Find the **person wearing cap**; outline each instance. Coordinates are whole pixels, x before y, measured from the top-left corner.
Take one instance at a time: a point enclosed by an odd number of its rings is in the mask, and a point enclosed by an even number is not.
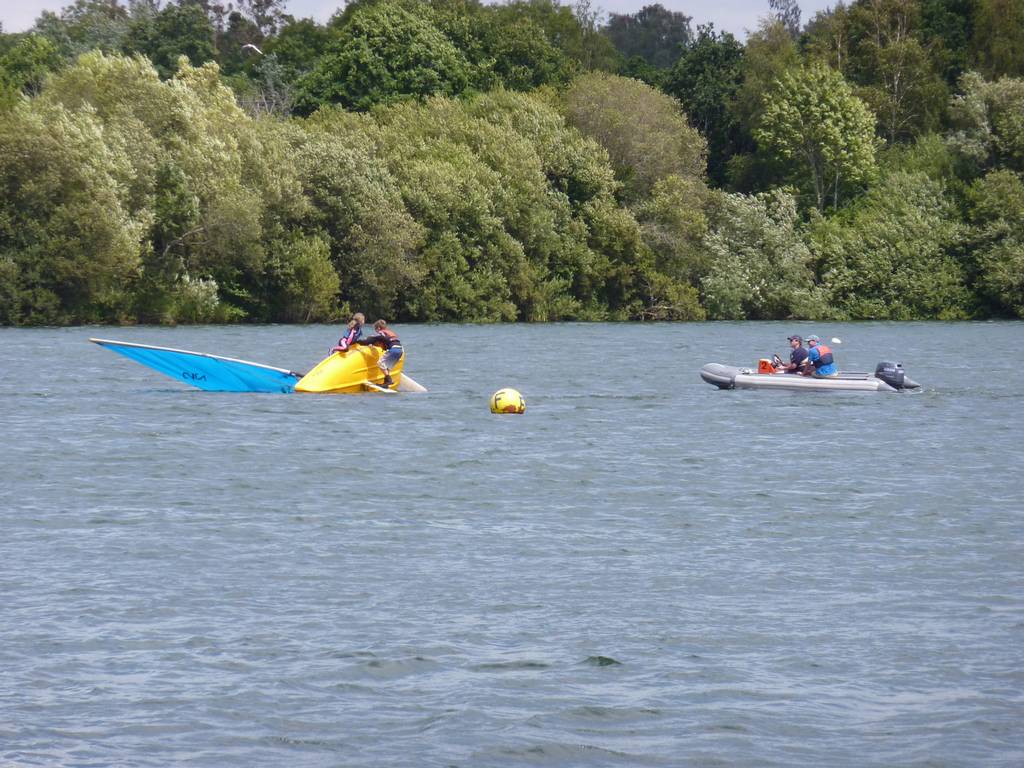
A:
[[[790,363],[782,365],[778,368],[779,372],[786,373],[799,374],[805,362],[808,355],[807,351],[803,346],[803,339],[798,335],[792,335],[788,337],[791,346]]]
[[[822,343],[820,337],[812,335],[806,338],[809,349],[804,369],[804,375],[811,375],[821,378],[838,376],[838,370],[831,349]]]

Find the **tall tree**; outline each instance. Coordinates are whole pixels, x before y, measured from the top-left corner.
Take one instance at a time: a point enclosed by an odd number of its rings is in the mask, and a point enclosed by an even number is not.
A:
[[[936,70],[949,85],[953,85],[963,72],[968,68],[970,60],[969,46],[972,30],[972,11],[975,0],[921,0],[921,23],[919,36],[924,46],[930,53]]]
[[[29,95],[37,95],[41,90],[46,75],[60,66],[61,60],[56,47],[49,38],[36,34],[29,34],[24,37],[12,48],[0,55],[0,84]]]
[[[769,6],[774,12],[774,18],[781,22],[783,26],[792,38],[797,38],[800,33],[801,10],[796,0],[769,0]]]
[[[808,58],[825,63],[844,76],[848,75],[850,69],[851,39],[850,8],[840,1],[833,7],[825,11],[818,12],[807,25],[805,33],[804,49]]]
[[[977,172],[1000,165],[1024,172],[1024,78],[1002,78],[995,82],[988,82],[977,73],[969,72],[961,78],[959,86],[960,94],[951,99],[950,108],[952,131],[948,140],[961,156],[973,163]]]
[[[961,319],[966,316],[968,299],[962,266],[953,255],[962,238],[964,229],[941,185],[921,174],[898,172],[885,178],[836,217],[819,219],[812,224],[810,240],[820,262],[831,305],[851,319]]]
[[[313,70],[300,81],[296,107],[299,111],[307,114],[324,104],[339,104],[347,108],[365,110],[374,105],[408,97],[424,97],[435,94],[453,95],[462,93],[472,82],[474,72],[464,56],[427,16],[411,12],[400,2],[383,2],[358,8]]]
[[[193,3],[184,3],[179,5],[170,4],[153,16],[139,16],[133,23],[126,42],[128,49],[145,54],[163,77],[171,77],[177,70],[177,63],[180,56],[185,56],[193,66],[216,60],[215,33],[213,25],[202,7]]]
[[[853,51],[851,73],[852,79],[860,85],[859,93],[876,112],[883,133],[890,143],[926,132],[936,127],[946,98],[945,85],[933,69],[931,59],[917,36],[920,23],[920,0],[863,0],[851,8],[851,24],[857,43]]]
[[[983,74],[992,79],[1002,76],[1019,76],[1024,74],[1024,0],[977,0],[973,20],[973,34],[971,44],[974,60]]]
[[[575,7],[560,4],[557,0],[513,0],[507,4],[497,6],[495,12],[499,24],[510,24],[527,17],[544,31],[549,41],[558,48],[581,70],[598,69],[613,71],[618,67],[621,58],[610,41],[598,32],[597,21],[599,13],[587,3],[577,3]]]
[[[843,183],[864,183],[870,179],[876,167],[874,128],[875,120],[867,106],[853,94],[851,87],[837,72],[821,64],[815,63],[783,75],[765,96],[765,108],[755,136],[761,145],[781,158],[802,167],[810,177],[818,209],[823,211],[830,193],[833,205],[837,207]]]
[[[706,142],[698,132],[689,126],[677,100],[638,81],[601,73],[592,73],[577,78],[565,94],[567,120],[584,134],[593,138],[607,150],[618,178],[624,183],[627,199],[647,198],[658,181],[672,175],[695,179],[703,179],[706,161]]]
[[[695,42],[684,50],[666,79],[665,90],[680,101],[692,124],[707,138],[709,147],[708,176],[720,183],[724,182],[727,161],[737,149],[737,125],[729,107],[741,83],[742,73],[743,46],[728,32],[717,34],[712,25],[700,25]]]
[[[71,58],[92,49],[99,49],[109,53],[120,51],[129,28],[130,17],[127,9],[117,0],[76,0],[58,13],[44,12],[36,22],[35,31],[50,38],[66,58]]]
[[[620,53],[627,59],[638,56],[652,66],[664,69],[671,67],[682,51],[692,40],[691,18],[682,13],[668,10],[660,4],[652,4],[633,14],[611,14],[603,32],[612,42]]]

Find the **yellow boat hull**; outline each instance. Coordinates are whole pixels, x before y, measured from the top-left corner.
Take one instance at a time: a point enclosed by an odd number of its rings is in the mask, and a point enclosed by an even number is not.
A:
[[[378,364],[384,350],[376,346],[356,345],[343,352],[335,352],[323,360],[298,381],[295,387],[295,392],[318,393],[359,393],[373,389],[372,385],[383,388],[384,373]],[[393,383],[389,389],[397,389],[405,359],[404,354],[391,369]]]

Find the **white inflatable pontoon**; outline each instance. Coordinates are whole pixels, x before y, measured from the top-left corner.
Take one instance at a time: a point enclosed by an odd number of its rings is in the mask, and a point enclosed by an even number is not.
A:
[[[721,389],[767,389],[829,391],[861,391],[894,392],[918,389],[921,385],[906,377],[901,363],[882,362],[877,365],[874,373],[841,372],[835,377],[821,378],[796,374],[772,373],[759,373],[752,369],[712,363],[703,366],[700,373],[703,380]]]

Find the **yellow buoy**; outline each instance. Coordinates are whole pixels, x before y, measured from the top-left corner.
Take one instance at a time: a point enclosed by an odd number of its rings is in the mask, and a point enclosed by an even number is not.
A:
[[[524,413],[526,407],[526,403],[520,392],[512,388],[503,388],[494,393],[490,399],[490,411],[497,414],[502,413],[507,413],[520,414]]]

